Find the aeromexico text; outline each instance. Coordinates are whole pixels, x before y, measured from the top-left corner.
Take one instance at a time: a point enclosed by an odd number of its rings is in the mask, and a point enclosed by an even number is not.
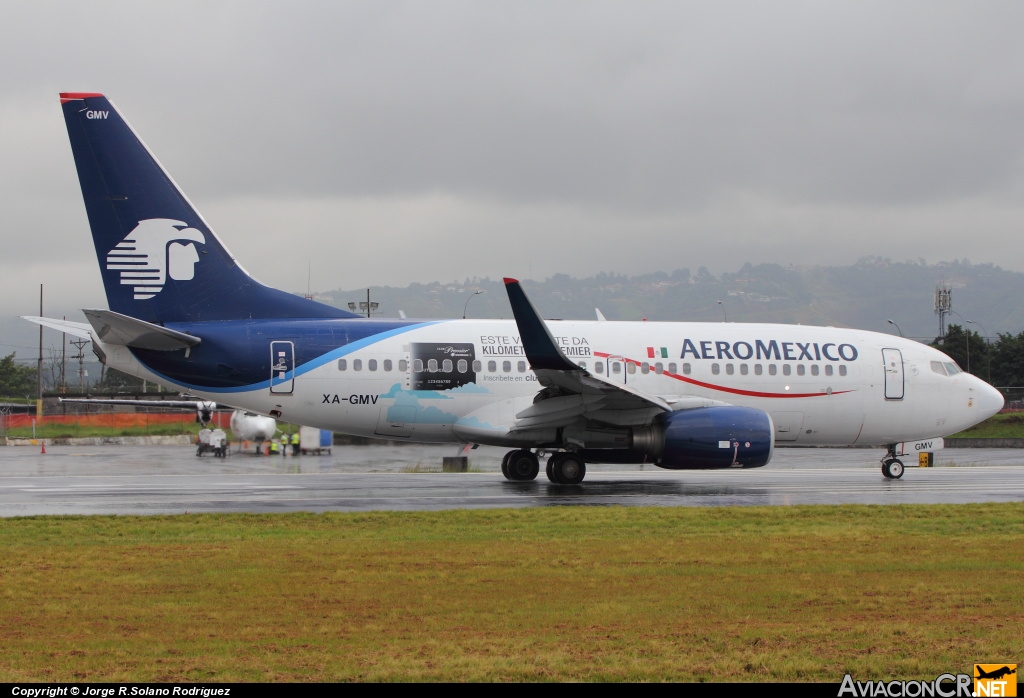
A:
[[[725,341],[684,339],[680,358],[731,360],[819,361],[823,360],[852,362],[858,358],[858,351],[853,344],[785,342],[756,340],[752,343],[745,341],[729,342]]]

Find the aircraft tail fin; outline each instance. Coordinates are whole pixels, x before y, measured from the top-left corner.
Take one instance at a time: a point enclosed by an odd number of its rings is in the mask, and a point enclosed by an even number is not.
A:
[[[94,93],[61,93],[60,97],[109,307],[116,312],[152,323],[255,318],[308,318],[359,317],[352,313],[265,286],[252,278],[238,263],[105,95]]]

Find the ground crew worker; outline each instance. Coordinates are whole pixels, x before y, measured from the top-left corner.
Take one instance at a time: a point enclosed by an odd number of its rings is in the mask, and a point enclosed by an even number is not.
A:
[[[279,443],[276,439],[272,439],[270,443],[270,455],[276,455],[280,453]]]
[[[291,436],[292,454],[294,456],[299,455],[300,443],[300,437],[299,432],[295,431]]]

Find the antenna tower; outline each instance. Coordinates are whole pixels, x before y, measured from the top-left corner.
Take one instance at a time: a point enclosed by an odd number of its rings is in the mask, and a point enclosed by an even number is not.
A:
[[[936,286],[934,304],[934,312],[939,316],[939,338],[944,338],[946,334],[946,316],[952,312],[952,289],[950,285],[943,282]]]

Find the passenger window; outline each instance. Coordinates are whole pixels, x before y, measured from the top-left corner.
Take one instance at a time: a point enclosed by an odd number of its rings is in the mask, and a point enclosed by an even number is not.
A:
[[[438,371],[438,363],[436,359],[428,359],[427,369],[429,373],[434,373]]]
[[[754,367],[754,371],[755,375],[762,375],[763,373],[763,366],[760,364],[755,364]]]
[[[654,367],[655,373],[660,375],[664,372],[664,368],[662,363],[661,362],[657,362]]]
[[[741,364],[740,367],[740,374],[743,375],[748,375],[749,369],[748,365],[746,364]]]
[[[445,359],[442,363],[442,371],[445,373],[451,373],[453,370],[453,363],[451,359]]]
[[[803,364],[799,364],[798,366],[797,364],[797,375],[801,376],[805,375],[806,370],[804,365]]]
[[[399,371],[404,372],[408,370],[408,364],[407,360],[403,359],[399,361]]]
[[[584,370],[587,370],[587,366],[586,362],[579,362],[579,367]]]
[[[337,363],[338,370],[343,371],[347,370],[347,359],[339,359]],[[934,366],[937,362],[933,362],[933,369],[934,371]],[[944,375],[944,370],[943,373]]]
[[[361,359],[354,359],[352,363],[354,372],[355,371],[361,371],[362,367],[362,363]]]
[[[733,375],[734,373],[734,365],[730,363],[729,363],[725,365],[726,373],[728,375]]]
[[[488,362],[487,368],[488,372],[492,373],[497,371],[497,366],[496,362],[492,360]]]
[[[792,367],[788,364],[784,364],[783,367],[783,375],[789,376],[792,372]]]
[[[691,372],[691,365],[688,363],[683,363],[682,367],[683,369],[683,374],[689,375]]]
[[[621,365],[620,363],[616,361],[617,362],[611,362],[612,373],[617,374],[621,373]]]
[[[522,373],[526,371],[527,370],[527,366],[525,361],[520,361],[518,362],[517,363],[517,368],[518,372]]]
[[[370,359],[368,362],[368,370],[371,371],[376,371],[378,367],[378,363],[376,359]]]
[[[674,363],[670,363],[668,366],[668,372],[673,374],[677,374],[677,365]]]
[[[388,372],[392,371],[393,367],[393,362],[389,359],[385,359],[383,362],[383,367],[384,371]]]
[[[502,364],[502,368],[503,372],[507,373],[511,372],[512,368],[511,362],[506,360]]]
[[[641,365],[641,373],[644,374],[648,374],[650,371],[650,366],[648,362],[643,362]]]
[[[598,374],[603,374],[604,370],[604,366],[603,362],[597,361],[599,362],[595,362],[595,372]]]
[[[842,376],[846,376],[847,374],[847,367],[844,365],[840,365],[839,368],[839,375]]]
[[[945,376],[947,375],[945,370],[941,362],[935,361],[931,361],[930,366],[932,371],[940,375]]]
[[[833,366],[831,365],[826,365],[824,371],[826,376],[832,376],[833,374]]]
[[[627,362],[626,365],[626,369],[628,374],[635,374],[636,370],[636,364],[631,362]]]
[[[468,362],[464,359],[460,359],[457,364],[457,368],[459,373],[466,373],[468,369]]]
[[[712,374],[717,375],[720,373],[720,365],[717,363],[712,363],[711,366],[711,370]]]
[[[812,365],[810,371],[811,369],[811,375],[816,376],[820,375],[819,374],[819,366],[817,365]]]
[[[773,364],[769,364],[771,365],[768,365],[768,371],[769,375],[773,375],[773,376],[777,374],[777,366]]]
[[[477,373],[481,372],[482,367],[482,363],[478,360],[474,360],[472,363],[472,368],[473,372],[477,372]]]

